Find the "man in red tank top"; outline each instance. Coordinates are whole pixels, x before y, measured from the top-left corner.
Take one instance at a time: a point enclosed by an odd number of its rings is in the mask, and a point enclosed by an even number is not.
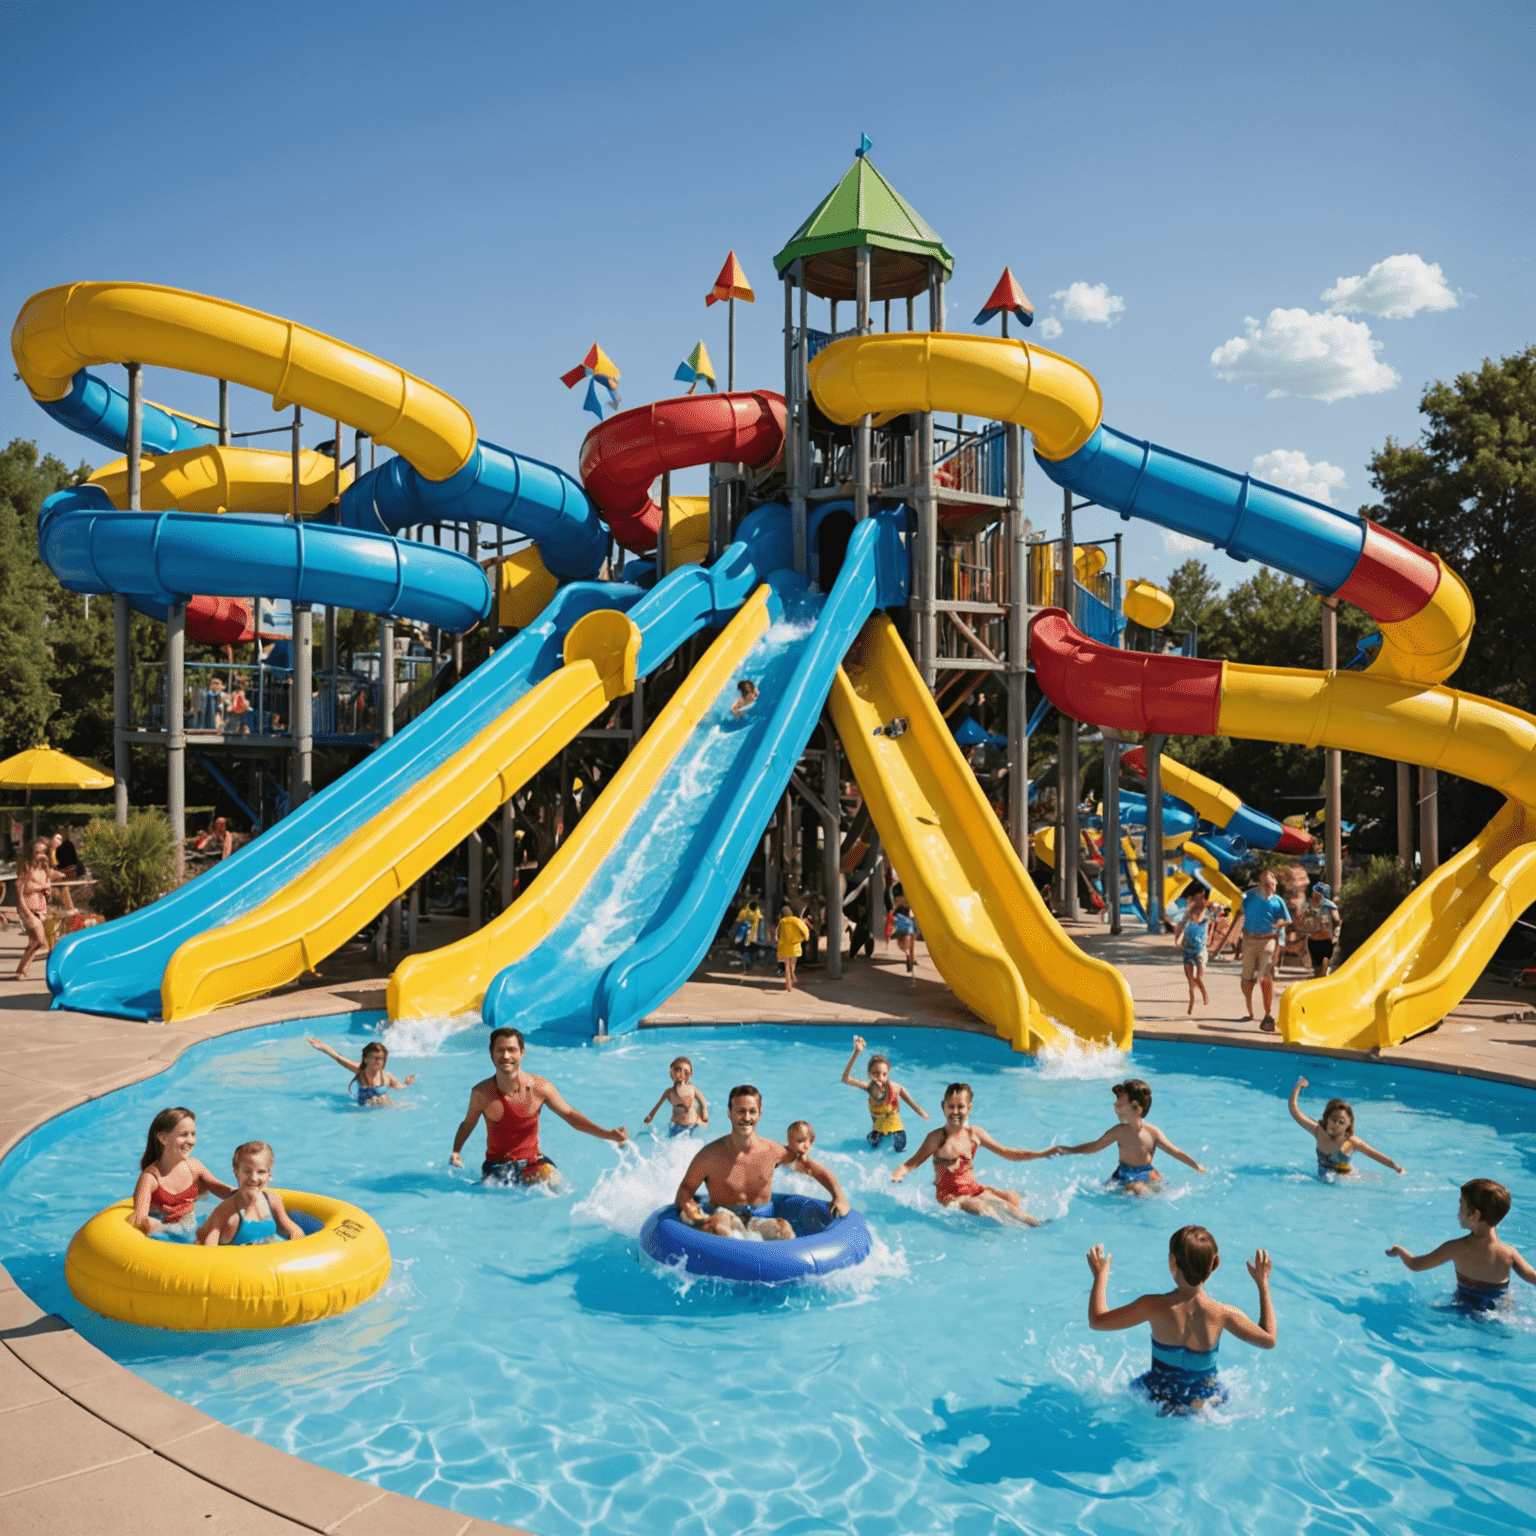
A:
[[[521,1071],[526,1042],[519,1030],[500,1027],[491,1033],[489,1050],[496,1068],[495,1075],[474,1085],[465,1118],[456,1132],[450,1164],[462,1168],[461,1150],[483,1115],[487,1130],[486,1156],[482,1164],[482,1177],[486,1182],[529,1184],[537,1182],[559,1182],[555,1165],[539,1148],[539,1114],[546,1105],[576,1131],[623,1145],[627,1138],[626,1128],[606,1129],[571,1107],[547,1079]]]

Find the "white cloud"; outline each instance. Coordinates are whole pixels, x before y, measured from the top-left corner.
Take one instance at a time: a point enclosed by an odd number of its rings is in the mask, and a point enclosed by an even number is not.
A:
[[[1248,335],[1230,339],[1212,352],[1211,361],[1219,376],[1230,382],[1266,387],[1270,398],[1292,394],[1331,403],[1344,398],[1393,389],[1400,381],[1399,374],[1376,357],[1382,343],[1373,339],[1368,325],[1341,315],[1275,308],[1262,324],[1251,316],[1244,319]]]
[[[1063,327],[1060,321],[1054,317],[1048,316],[1043,319],[1040,324],[1040,335],[1042,340],[1049,340],[1057,338],[1062,334]]]
[[[1447,284],[1439,263],[1427,263],[1415,253],[1388,257],[1372,266],[1364,276],[1342,277],[1320,296],[1335,313],[1356,312],[1396,319],[1412,317],[1421,310],[1439,311],[1458,307],[1457,297]]]
[[[1326,504],[1333,504],[1333,491],[1347,489],[1345,470],[1324,461],[1311,464],[1301,450],[1278,449],[1256,456],[1252,462],[1252,473],[1260,479]]]
[[[1194,553],[1207,550],[1212,547],[1208,542],[1170,529],[1162,529],[1161,534],[1165,550],[1171,559],[1181,560]]]
[[[1111,324],[1125,311],[1124,298],[1109,294],[1107,282],[1093,285],[1077,280],[1066,289],[1055,292],[1051,297],[1062,301],[1062,314],[1067,320]]]

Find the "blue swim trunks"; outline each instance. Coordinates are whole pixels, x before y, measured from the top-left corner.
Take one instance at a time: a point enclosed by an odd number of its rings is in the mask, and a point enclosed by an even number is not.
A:
[[[1153,1168],[1151,1164],[1139,1166],[1128,1165],[1122,1162],[1117,1165],[1110,1179],[1111,1183],[1124,1185],[1150,1183],[1153,1179]]]
[[[695,1123],[679,1122],[674,1120],[667,1123],[669,1138],[675,1138],[681,1136],[691,1136],[697,1127]]]
[[[1220,1382],[1217,1367],[1218,1350],[1203,1352],[1179,1346],[1166,1346],[1153,1341],[1151,1369],[1132,1383],[1132,1390],[1139,1391],[1159,1406],[1159,1414],[1185,1414],[1226,1400],[1226,1390]]]
[[[496,1162],[486,1161],[482,1162],[482,1183],[495,1186],[520,1186],[546,1181],[557,1167],[550,1158],[541,1154],[536,1158]]]
[[[892,1148],[898,1154],[905,1151],[907,1144],[907,1132],[903,1129],[895,1132],[884,1132],[872,1131],[868,1133],[866,1139],[871,1148],[879,1150],[886,1141],[890,1140]]]
[[[1496,1309],[1509,1290],[1509,1282],[1498,1283],[1473,1280],[1463,1276],[1458,1271],[1454,1302],[1460,1309],[1470,1312],[1486,1312]]]

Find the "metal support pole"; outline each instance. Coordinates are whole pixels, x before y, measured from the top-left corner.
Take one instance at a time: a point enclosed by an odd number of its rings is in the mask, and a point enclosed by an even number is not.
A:
[[[1121,847],[1119,789],[1119,762],[1120,744],[1105,737],[1104,745],[1103,838],[1102,844],[1104,859],[1102,883],[1111,934],[1118,935],[1122,932],[1120,879],[1121,863]]]
[[[1342,753],[1329,748],[1325,753],[1325,828],[1325,879],[1335,893],[1339,890],[1342,877]],[[1337,609],[1335,603],[1325,600],[1322,607],[1323,670],[1331,674],[1337,670]]]
[[[800,285],[799,325],[795,326],[794,293],[803,276],[803,262],[797,260],[785,276],[785,334],[786,428],[785,465],[792,526],[794,569],[803,575],[808,569],[807,534],[808,447],[807,414],[802,398],[802,380],[805,375],[804,356],[808,299],[806,290]]]
[[[291,433],[291,515],[296,522],[300,516],[301,456],[301,442],[302,408],[295,404],[293,414]]]
[[[500,809],[500,909],[505,912],[513,905],[515,898],[515,887],[518,857],[513,803],[510,798]]]
[[[129,803],[130,748],[127,734],[131,727],[132,688],[131,613],[126,595],[114,593],[114,794],[115,818],[118,825],[126,825]],[[142,367],[131,362],[128,366],[128,440],[127,444],[128,510],[141,510],[142,408]]]
[[[1024,512],[1024,447],[1022,426],[1010,423],[1006,429],[1006,474],[1008,559],[1007,746],[1009,838],[1021,862],[1028,863],[1028,846],[1027,626],[1027,549]]]
[[[1405,870],[1412,874],[1414,862],[1412,835],[1412,785],[1410,765],[1399,761],[1396,765],[1397,793],[1397,831],[1398,861]]]
[[[293,786],[290,809],[296,809],[310,797],[313,785],[312,753],[313,749],[312,637],[313,615],[310,605],[295,603],[293,614],[292,724],[293,744]]]
[[[468,912],[471,932],[479,930],[483,924],[483,840],[478,827],[468,837]]]
[[[728,391],[735,391],[736,315],[736,300],[733,295],[728,301],[728,358],[727,381]]]
[[[829,717],[823,717],[823,730],[826,742],[824,795],[832,819],[824,822],[824,880],[826,903],[826,975],[828,980],[842,980],[842,951],[845,931],[841,847],[840,810],[841,763],[840,744]]]
[[[854,511],[856,522],[868,518],[871,484],[871,417],[867,414],[860,418],[854,432],[855,450]],[[856,321],[859,336],[867,335],[870,331],[871,248],[862,244],[856,250]]]
[[[917,517],[916,544],[911,556],[916,627],[916,662],[925,686],[932,692],[936,682],[937,623],[935,606],[937,577],[937,506],[934,459],[933,415],[925,412],[918,419],[918,468],[916,505]]]
[[[887,912],[886,903],[886,861],[881,844],[877,839],[869,882],[870,933],[876,939],[883,939]]]
[[[1078,770],[1078,722],[1061,712],[1059,718],[1058,751],[1058,825],[1057,867],[1059,882],[1059,911],[1064,918],[1076,918],[1078,914],[1077,873],[1079,861],[1078,816],[1079,775]],[[1072,491],[1064,489],[1062,536],[1062,584],[1061,603],[1069,618],[1076,620],[1075,550]]]
[[[185,775],[186,753],[185,715],[185,639],[186,603],[175,603],[167,612],[165,648],[167,758],[167,809],[174,841],[177,880],[185,877],[186,812]]]
[[[230,446],[231,440],[230,409],[229,404],[229,382],[220,378],[218,393],[218,441],[220,446]]]
[[[1421,766],[1419,770],[1420,799],[1419,803],[1420,819],[1419,849],[1420,857],[1420,880],[1425,879],[1437,869],[1439,864],[1438,839],[1438,773],[1436,769]]]
[[[671,471],[664,471],[661,477],[660,514],[656,559],[656,575],[658,581],[668,574],[671,566],[671,531],[670,527],[671,499]]]
[[[1147,808],[1145,859],[1147,882],[1147,901],[1146,905],[1148,933],[1161,933],[1165,867],[1163,837],[1161,754],[1167,736],[1151,734],[1145,740]]]

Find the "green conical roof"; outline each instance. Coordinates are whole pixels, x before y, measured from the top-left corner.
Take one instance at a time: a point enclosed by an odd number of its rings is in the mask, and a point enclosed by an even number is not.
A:
[[[805,287],[821,296],[834,299],[854,298],[855,250],[866,245],[872,248],[871,297],[878,300],[920,294],[928,284],[928,261],[936,261],[947,274],[953,270],[953,258],[936,232],[880,173],[866,155],[860,155],[835,187],[815,209],[773,261],[780,275],[793,260],[805,259]]]

